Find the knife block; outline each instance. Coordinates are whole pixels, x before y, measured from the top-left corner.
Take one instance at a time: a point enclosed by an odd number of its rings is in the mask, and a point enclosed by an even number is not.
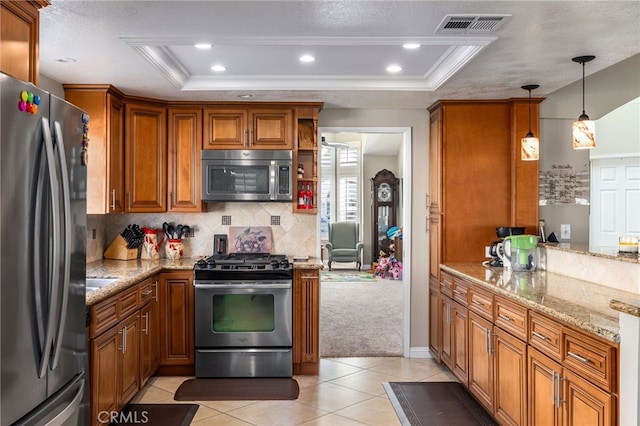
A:
[[[122,236],[118,235],[113,241],[104,253],[103,257],[107,259],[124,260],[132,260],[137,259],[138,255],[138,249],[136,248],[129,249],[126,242]]]

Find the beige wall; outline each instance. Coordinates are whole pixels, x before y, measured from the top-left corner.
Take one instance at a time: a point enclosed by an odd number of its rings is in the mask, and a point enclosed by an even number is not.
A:
[[[405,259],[405,263],[410,269],[410,348],[428,348],[428,235],[426,231],[426,217],[427,213],[425,201],[428,184],[428,111],[419,109],[412,110],[325,109],[320,112],[319,119],[319,127],[376,127],[408,127],[412,129],[411,154],[411,176],[403,174],[404,179],[410,179],[412,190],[411,200],[407,200],[411,206],[411,259]]]

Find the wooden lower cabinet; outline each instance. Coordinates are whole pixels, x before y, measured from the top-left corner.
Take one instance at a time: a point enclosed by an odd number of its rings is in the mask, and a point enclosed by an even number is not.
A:
[[[442,318],[441,325],[439,329],[440,339],[440,358],[442,363],[451,369],[452,368],[453,346],[452,336],[453,336],[452,305],[451,299],[441,294],[440,301],[440,305],[439,309],[442,314]]]
[[[159,311],[159,305],[158,298],[156,297],[141,308],[140,313],[140,378],[141,386],[144,386],[148,380],[156,371],[160,364],[160,334]]]
[[[140,390],[139,326],[139,312],[137,311],[124,319],[115,326],[91,341],[91,416],[93,424],[108,424],[108,413],[119,410]]]
[[[490,413],[494,413],[494,366],[492,330],[493,324],[470,310],[469,315],[469,334],[468,338],[469,352],[469,369],[468,388],[470,392]]]
[[[160,311],[159,315],[161,327],[160,338],[160,367],[173,366],[187,366],[193,368],[195,359],[194,312],[194,298],[193,275],[192,271],[161,272],[159,282],[159,303]],[[164,369],[170,374],[171,369]]]
[[[535,349],[529,348],[528,361],[528,388],[529,398],[528,421],[530,425],[541,426],[554,425],[582,425],[609,426],[617,424],[617,400],[616,396],[603,390],[574,373]]]
[[[493,350],[495,373],[495,391],[494,395],[495,417],[502,425],[527,425],[527,346],[525,342],[518,339],[498,327],[493,327]]]
[[[294,269],[293,292],[293,374],[298,375],[317,375],[319,371],[320,354],[319,339],[320,277],[318,269]]]
[[[468,309],[463,307],[457,303],[453,302],[452,305],[452,345],[452,371],[461,383],[467,385],[468,381]]]
[[[439,327],[441,315],[440,310],[440,298],[439,291],[431,288],[429,290],[429,327],[430,331],[429,336],[429,350],[434,359],[438,362],[441,362],[440,351],[441,343],[440,331],[440,327]]]

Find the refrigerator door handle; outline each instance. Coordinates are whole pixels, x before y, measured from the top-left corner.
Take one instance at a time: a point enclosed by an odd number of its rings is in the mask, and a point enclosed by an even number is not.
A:
[[[61,345],[66,324],[66,312],[68,303],[70,280],[70,260],[71,251],[70,247],[71,235],[71,219],[70,196],[70,188],[62,128],[59,122],[55,120],[54,125],[55,145],[54,150],[57,154],[58,166],[60,170],[61,180],[61,197],[63,211],[62,232],[62,257],[63,267],[62,286],[59,287],[61,294],[56,295],[56,299],[61,300],[61,304],[58,315],[58,327],[51,362],[51,370],[54,370],[57,366],[60,356]]]
[[[58,310],[58,299],[56,296],[59,292],[59,265],[60,265],[58,245],[60,240],[59,230],[60,219],[59,215],[60,211],[59,201],[57,195],[59,185],[54,162],[54,153],[51,132],[48,119],[44,116],[41,121],[43,138],[51,191],[51,196],[52,220],[53,224],[51,233],[53,242],[53,250],[50,249],[49,255],[52,260],[50,266],[48,275],[49,279],[48,287],[49,291],[49,304],[47,312],[46,332],[42,350],[38,374],[41,379],[46,373],[49,362],[54,336],[56,332],[56,318]]]
[[[62,425],[73,415],[77,412],[81,401],[84,395],[85,379],[80,382],[79,388],[76,395],[68,406],[63,410],[54,418],[49,422],[46,423],[46,426],[55,426]]]

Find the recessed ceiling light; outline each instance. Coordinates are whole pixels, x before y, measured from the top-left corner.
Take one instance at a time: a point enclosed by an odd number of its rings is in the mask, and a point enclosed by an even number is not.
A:
[[[408,49],[416,49],[420,47],[421,45],[417,43],[405,43],[404,45],[403,43],[403,48]]]
[[[64,63],[75,63],[78,61],[74,58],[66,57],[62,57],[64,58],[60,58],[56,59],[57,62]]]
[[[389,65],[386,69],[387,72],[394,73],[400,72],[403,69],[398,65]]]
[[[215,65],[211,67],[212,70],[218,72],[226,71],[227,68],[225,66],[221,65]]]
[[[198,43],[194,45],[194,46],[199,49],[209,49],[213,46],[209,43]]]
[[[314,62],[316,58],[314,56],[310,55],[303,55],[299,57],[299,60],[302,62]]]

